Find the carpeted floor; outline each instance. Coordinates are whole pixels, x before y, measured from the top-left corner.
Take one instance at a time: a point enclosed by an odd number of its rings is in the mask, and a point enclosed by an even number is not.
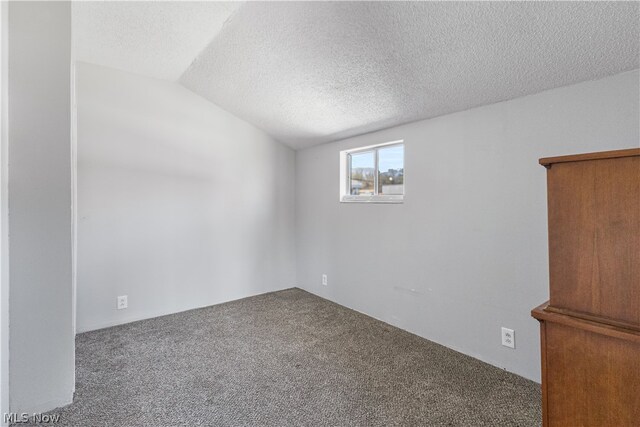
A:
[[[340,426],[536,426],[541,424],[540,389],[539,385],[298,289],[292,289],[83,334],[77,336],[77,388],[74,403],[51,413],[60,415],[59,425],[88,426]]]

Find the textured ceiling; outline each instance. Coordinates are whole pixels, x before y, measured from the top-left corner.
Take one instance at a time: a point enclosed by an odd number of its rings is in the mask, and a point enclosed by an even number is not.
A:
[[[74,59],[163,79],[179,80],[183,85],[293,147],[299,148],[525,95],[640,67],[640,2],[255,2],[243,3],[215,2],[72,2]]]
[[[182,84],[295,148],[303,147],[512,98],[632,69],[639,67],[639,3],[553,2],[439,2],[409,3],[387,2],[285,2],[281,3],[249,3],[241,6],[179,80]]]
[[[218,2],[116,2],[72,2],[72,12],[74,55],[76,60],[97,64],[158,78],[177,80],[194,59],[213,38],[240,3]]]

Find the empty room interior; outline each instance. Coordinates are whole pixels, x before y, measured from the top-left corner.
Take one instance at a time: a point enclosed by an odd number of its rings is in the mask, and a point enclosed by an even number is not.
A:
[[[362,2],[4,1],[0,3],[1,80],[0,127],[0,410],[3,425],[118,426],[640,426],[640,2]]]

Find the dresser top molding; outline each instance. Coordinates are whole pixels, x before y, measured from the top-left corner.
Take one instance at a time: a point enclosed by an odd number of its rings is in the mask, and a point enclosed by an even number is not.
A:
[[[640,148],[630,148],[632,149],[627,149],[608,151],[571,155],[551,157],[543,158],[539,159],[539,163],[547,168],[550,168],[552,164],[561,163],[594,160],[628,157],[640,156]]]
[[[615,338],[619,338],[640,344],[640,331],[633,329],[629,329],[609,324],[578,317],[574,317],[573,315],[557,313],[549,310],[549,301],[535,308],[531,312],[531,316],[540,321],[545,321],[557,323],[583,330]]]

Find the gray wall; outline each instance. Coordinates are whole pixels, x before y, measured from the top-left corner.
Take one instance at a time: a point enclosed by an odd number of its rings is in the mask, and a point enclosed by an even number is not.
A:
[[[0,191],[0,415],[9,412],[9,306],[9,288],[8,237],[8,125],[8,99],[7,95],[8,81],[8,2],[0,2],[0,52],[1,56],[0,71]],[[7,425],[2,418],[0,425]]]
[[[10,409],[15,412],[45,410],[68,403],[72,400],[74,372],[74,336],[72,328],[71,245],[70,78],[70,4],[66,2],[11,2],[9,6],[9,78],[8,82],[9,132],[9,177],[10,322]]]
[[[77,66],[78,225],[77,328],[79,332],[161,315],[295,286],[294,189],[295,153],[256,128],[217,107],[179,85],[80,62]],[[128,295],[129,309],[116,310],[117,295]]]
[[[539,157],[639,146],[639,73],[632,72],[377,132],[297,152],[296,175],[297,262],[299,287],[535,381],[540,381],[538,324],[528,313],[548,298],[548,273],[545,169],[536,163]],[[339,204],[339,150],[398,140],[405,140],[406,192],[404,205]],[[500,326],[516,329],[516,350],[500,346]],[[322,273],[328,274],[328,287],[321,286]]]

